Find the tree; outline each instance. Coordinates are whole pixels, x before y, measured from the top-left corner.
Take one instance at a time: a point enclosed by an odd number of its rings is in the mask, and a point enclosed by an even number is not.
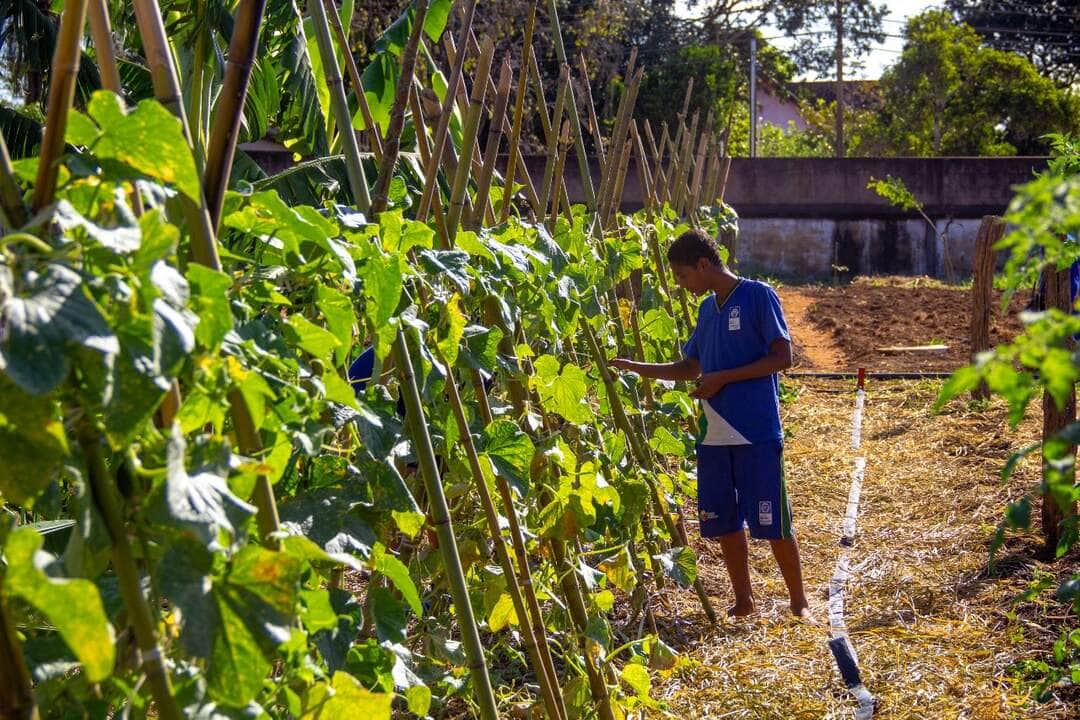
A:
[[[883,43],[882,21],[887,11],[886,6],[876,4],[870,0],[789,0],[775,3],[774,21],[782,31],[798,40],[791,52],[792,58],[802,71],[809,71],[832,77],[836,67],[837,25],[837,10],[839,7],[843,38],[843,59],[845,67],[857,68],[874,43]]]
[[[947,11],[931,10],[910,19],[905,31],[906,42],[900,59],[884,73],[879,87],[884,102],[877,123],[877,141],[900,155],[982,155],[1041,154],[1047,151],[1046,133],[1071,131],[1077,124],[1077,99],[1060,90],[1023,57],[983,46],[979,35],[969,26],[955,22]]]
[[[993,48],[1021,54],[1061,87],[1068,87],[1080,81],[1080,9],[1074,0],[948,0],[947,6],[959,20],[968,24]]]

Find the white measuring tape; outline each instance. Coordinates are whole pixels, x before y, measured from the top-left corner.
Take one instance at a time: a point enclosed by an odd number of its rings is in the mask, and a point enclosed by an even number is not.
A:
[[[847,550],[841,549],[829,585],[828,613],[831,638],[828,643],[845,684],[857,701],[856,720],[868,720],[874,715],[875,699],[862,682],[856,653],[847,632],[844,612],[847,581],[857,569],[850,566]],[[842,549],[853,546],[856,535],[858,508],[866,466],[866,457],[857,455],[854,459],[854,466],[840,540]],[[861,436],[865,397],[864,385],[865,371],[860,367],[852,425],[851,444],[853,451],[861,448]]]

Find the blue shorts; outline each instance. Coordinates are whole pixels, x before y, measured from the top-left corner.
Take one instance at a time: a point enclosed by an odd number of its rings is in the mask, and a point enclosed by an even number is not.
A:
[[[751,537],[763,539],[789,539],[793,537],[790,503],[786,492],[782,440],[757,444],[721,446],[697,445],[698,473],[698,501],[701,537],[716,537],[744,530],[744,524],[749,528]]]

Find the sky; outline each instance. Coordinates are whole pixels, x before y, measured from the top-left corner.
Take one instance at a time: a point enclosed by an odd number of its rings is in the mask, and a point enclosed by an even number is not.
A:
[[[906,20],[909,16],[916,15],[929,8],[942,6],[942,2],[928,2],[924,0],[884,0],[889,11],[883,23],[883,30],[887,35],[884,42],[878,46],[863,61],[866,65],[862,70],[845,71],[845,76],[851,79],[878,79],[885,67],[893,63],[897,58],[904,42],[901,37]],[[770,40],[776,46],[783,49],[789,46],[794,42],[786,37]],[[766,38],[779,35],[777,31],[764,27],[763,32]],[[801,79],[820,79],[811,75]]]

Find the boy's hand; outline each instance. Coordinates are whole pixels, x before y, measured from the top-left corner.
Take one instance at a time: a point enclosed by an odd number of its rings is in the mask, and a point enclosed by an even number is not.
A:
[[[726,383],[723,372],[714,372],[702,375],[697,386],[693,391],[689,393],[691,397],[704,400],[710,398],[718,393]]]
[[[608,366],[611,368],[626,372],[627,371],[632,371],[635,363],[631,360],[624,358],[613,358],[608,361]]]

